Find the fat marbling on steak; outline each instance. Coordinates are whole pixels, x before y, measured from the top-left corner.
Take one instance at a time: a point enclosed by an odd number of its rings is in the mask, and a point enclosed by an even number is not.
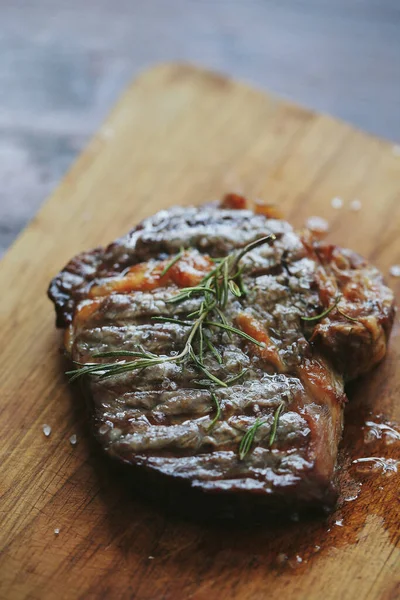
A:
[[[246,208],[245,199],[229,194],[221,204],[196,207],[172,207],[144,220],[128,234],[107,247],[78,255],[50,282],[49,295],[56,307],[58,326],[66,328],[65,345],[69,357],[78,363],[110,363],[110,358],[95,357],[96,353],[144,351],[165,357],[177,355],[185,345],[189,329],[184,323],[205,299],[198,293],[178,303],[167,302],[183,288],[197,285],[219,263],[213,259],[224,258],[260,238],[274,234],[276,239],[253,248],[241,260],[244,295],[239,297],[230,292],[223,312],[226,322],[258,341],[260,345],[218,327],[205,330],[216,352],[206,347],[202,367],[228,386],[216,385],[193,360],[171,361],[106,377],[96,373],[84,375],[93,402],[96,433],[107,454],[129,464],[142,465],[172,478],[180,478],[205,491],[264,495],[274,503],[331,505],[336,500],[334,474],[343,425],[344,383],[369,370],[384,357],[394,314],[393,294],[384,284],[378,270],[352,251],[320,242],[308,229],[297,233],[286,221],[271,217],[270,210],[259,205],[255,212]],[[251,430],[254,435],[245,454],[238,452],[243,439]],[[111,363],[132,359],[115,356]],[[157,321],[153,317],[168,317],[172,321]]]

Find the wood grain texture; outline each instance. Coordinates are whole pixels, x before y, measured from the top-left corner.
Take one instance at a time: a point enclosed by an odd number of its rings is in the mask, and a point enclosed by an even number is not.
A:
[[[33,599],[195,599],[226,598],[246,600],[270,599],[398,599],[400,587],[399,508],[399,475],[362,475],[349,465],[355,488],[363,482],[360,498],[352,502],[342,501],[336,513],[328,518],[251,527],[189,521],[147,503],[126,487],[123,480],[101,457],[89,434],[81,397],[65,383],[63,360],[58,353],[61,333],[55,330],[53,310],[45,295],[48,282],[73,254],[117,237],[142,218],[172,204],[200,203],[232,190],[278,202],[287,218],[299,226],[310,215],[324,216],[331,224],[330,238],[371,258],[385,273],[391,264],[400,263],[400,159],[394,156],[390,145],[327,117],[314,114],[213,74],[180,65],[164,65],[143,74],[119,102],[113,113],[48,202],[15,243],[1,264],[1,317],[0,340],[2,372],[0,430],[1,477],[0,482],[0,597],[8,600]],[[400,419],[398,362],[400,353],[399,329],[397,320],[388,358],[376,371],[350,387],[351,402],[343,448],[351,457],[368,456],[372,449],[363,446],[363,424],[371,411],[399,423]],[[373,450],[400,459],[399,443]],[[346,201],[340,212],[331,208],[330,199],[337,195]],[[356,197],[362,201],[361,212],[348,211],[348,203]],[[48,439],[40,429],[45,422],[53,427]],[[79,435],[76,448],[68,440],[72,433]]]

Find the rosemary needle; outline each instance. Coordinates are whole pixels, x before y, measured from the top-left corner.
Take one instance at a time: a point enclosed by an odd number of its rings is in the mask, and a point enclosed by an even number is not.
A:
[[[167,264],[163,270],[160,275],[162,277],[179,261],[182,256],[184,252],[184,248],[182,247],[181,246],[179,253]]]
[[[205,338],[206,344],[208,348],[214,356],[219,364],[221,365],[223,362],[222,357],[220,353],[215,346],[207,336],[205,336]]]
[[[274,414],[274,418],[270,436],[269,441],[269,446],[271,447],[275,441],[278,424],[280,416],[281,413],[284,406],[284,402],[281,402],[276,410]]]
[[[209,425],[207,430],[211,430],[219,419],[220,419],[221,415],[221,408],[218,400],[216,396],[213,392],[211,392],[211,396],[214,403],[216,407],[216,413],[213,419]]]
[[[340,301],[342,297],[340,294],[335,300],[334,303],[321,313],[315,316],[311,317],[303,317],[302,315],[301,319],[308,322],[315,321],[319,320],[325,317],[332,311],[336,308]]]
[[[241,330],[223,323],[216,322],[210,321],[205,321],[205,325],[212,327],[216,327],[238,335],[260,347],[265,347],[265,344],[262,342],[260,342],[251,336],[247,334]]]
[[[265,422],[257,418],[254,424],[247,430],[242,439],[239,448],[239,456],[240,460],[243,460],[250,450],[254,440],[257,431]]]
[[[239,448],[239,456],[240,460],[243,460],[250,450],[255,438],[257,431],[266,421],[262,421],[258,417],[255,422],[246,432],[241,441]],[[275,441],[278,424],[280,415],[284,406],[284,402],[281,402],[275,411],[274,418],[269,439],[269,446],[271,447]]]
[[[342,298],[342,295],[339,295],[335,300],[331,306],[330,306],[324,311],[320,314],[313,317],[300,317],[304,321],[314,321],[319,320],[327,316],[331,312],[336,308],[337,312],[347,319],[354,322],[360,322],[359,319],[353,317],[341,310],[338,306]]]
[[[236,375],[226,380],[225,379],[225,383],[228,385],[231,385],[235,383],[241,379],[247,374],[248,370],[249,369],[245,368],[243,370]]]
[[[360,320],[349,315],[343,311],[341,309],[337,308],[337,311],[345,318],[351,321],[355,322],[360,323]]]

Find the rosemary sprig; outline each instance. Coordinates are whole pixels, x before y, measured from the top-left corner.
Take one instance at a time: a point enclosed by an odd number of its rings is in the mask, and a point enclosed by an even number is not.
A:
[[[192,322],[184,320],[182,320],[172,317],[154,316],[153,315],[152,320],[160,322],[173,323],[188,326],[192,325]]]
[[[216,327],[238,335],[246,340],[251,342],[260,347],[264,348],[265,344],[262,342],[260,342],[251,336],[241,330],[229,325],[222,323],[211,321],[205,321],[205,325],[212,327]]]
[[[311,317],[306,317],[302,316],[301,319],[304,321],[310,322],[319,320],[325,317],[329,314],[336,308],[340,301],[342,296],[340,295],[335,299],[334,303],[321,313],[315,316]]]
[[[247,374],[248,370],[249,369],[245,368],[244,369],[234,376],[224,381],[229,386],[235,383],[241,379]]]
[[[220,366],[223,362],[222,357],[220,353],[215,346],[211,341],[208,336],[205,336],[205,338],[206,344],[211,353],[213,354],[217,361]]]
[[[350,321],[360,323],[360,320],[349,315],[343,311],[341,309],[337,308],[338,313],[342,315],[345,318]]]
[[[134,351],[125,351],[119,350],[111,352],[99,353],[98,357],[107,358],[131,357],[135,359],[131,361],[117,361],[113,363],[88,363],[81,365],[79,369],[67,372],[72,381],[86,374],[97,375],[102,378],[108,377],[142,369],[156,365],[170,362],[177,363],[190,359],[196,368],[202,372],[210,381],[219,386],[226,387],[227,383],[218,378],[209,371],[204,364],[204,339],[208,348],[212,351],[218,362],[222,361],[218,352],[204,331],[205,326],[209,330],[216,328],[226,331],[229,335],[233,333],[254,344],[263,347],[262,343],[241,330],[229,325],[223,312],[229,297],[229,292],[240,298],[246,292],[241,279],[243,270],[239,265],[240,260],[250,251],[263,244],[272,242],[277,238],[272,234],[254,241],[243,248],[215,262],[215,266],[201,281],[198,285],[184,288],[165,303],[177,304],[189,299],[194,295],[203,297],[199,308],[188,315],[185,320],[180,320],[169,317],[158,316],[153,318],[160,322],[170,322],[190,327],[183,349],[179,353],[172,355],[156,355],[140,347]],[[163,270],[162,275],[178,261],[183,252],[183,247],[180,252]],[[214,314],[220,321],[210,319]]]
[[[238,284],[232,279],[228,281],[228,283],[230,291],[231,291],[233,295],[240,298],[243,295],[241,290]]]
[[[265,237],[260,238],[250,243],[237,253],[233,261],[233,269],[237,269],[239,263],[243,256],[257,247],[261,246],[267,241],[275,241],[276,239],[275,234],[271,234]]]
[[[183,290],[171,298],[167,299],[165,302],[169,304],[176,304],[191,298],[195,294],[203,294],[207,293],[216,294],[216,290],[203,286],[199,285],[197,286],[183,288]]]
[[[337,310],[337,312],[347,319],[354,322],[360,322],[359,319],[352,317],[340,309],[338,306],[342,298],[342,295],[338,295],[331,306],[330,306],[324,311],[320,314],[313,317],[300,317],[304,321],[309,321],[307,322],[319,320],[325,317],[335,309]]]
[[[254,440],[257,431],[265,422],[257,418],[254,424],[247,430],[242,439],[239,448],[239,456],[240,460],[243,460],[250,450]]]
[[[269,441],[269,446],[271,447],[275,441],[278,424],[280,416],[281,413],[284,406],[284,402],[281,402],[275,411],[274,416],[273,424],[271,430]]]
[[[166,266],[161,273],[161,277],[162,277],[179,261],[182,256],[184,252],[184,248],[182,247],[181,247],[179,252]]]
[[[221,408],[218,400],[216,396],[213,392],[211,392],[211,396],[214,403],[216,407],[216,413],[213,419],[209,425],[207,429],[210,430],[215,426],[216,422],[220,419],[221,415]]]
[[[190,356],[191,358],[196,367],[209,379],[215,383],[219,386],[223,387],[227,387],[227,384],[221,380],[209,371],[199,359],[199,358],[191,349]]]
[[[261,421],[258,417],[254,424],[247,430],[242,439],[239,448],[239,456],[240,460],[243,460],[250,450],[254,441],[254,439],[258,429],[267,421]],[[271,447],[275,441],[278,424],[280,415],[284,406],[284,402],[281,402],[275,411],[274,418],[269,439],[269,446]]]
[[[226,325],[228,325],[228,321],[227,321],[225,316],[218,306],[216,306],[215,311],[223,324]]]
[[[157,355],[144,351],[134,355],[139,357],[135,361],[110,363],[106,364],[102,363],[89,363],[77,370],[67,372],[66,374],[70,377],[70,381],[73,381],[79,377],[86,374],[96,374],[103,378],[109,377],[130,371],[146,368],[152,366],[169,362],[179,362],[188,356],[196,356],[193,352],[192,345],[193,340],[199,328],[207,315],[205,311],[194,323],[189,333],[184,347],[180,353],[168,356],[162,355]],[[104,353],[108,356],[122,356],[119,351]],[[223,383],[218,379],[213,376],[213,381]],[[127,353],[127,357],[133,354]]]

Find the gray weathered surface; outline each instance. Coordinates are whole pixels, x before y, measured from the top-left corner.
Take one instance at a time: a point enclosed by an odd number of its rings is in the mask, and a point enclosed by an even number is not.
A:
[[[398,108],[400,104],[400,5],[397,0],[293,0],[284,3],[271,0],[219,1],[109,0],[38,0],[26,1],[2,0],[1,5],[0,49],[0,251],[6,247],[37,209],[102,120],[126,84],[139,72],[155,62],[177,60],[193,61],[246,80],[314,108],[332,113],[372,132],[396,140],[400,139]]]

